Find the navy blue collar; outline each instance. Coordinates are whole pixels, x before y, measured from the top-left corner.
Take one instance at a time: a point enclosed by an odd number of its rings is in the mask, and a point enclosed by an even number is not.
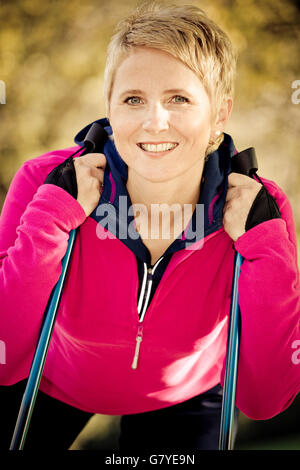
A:
[[[101,152],[105,154],[107,163],[104,174],[104,186],[98,205],[90,216],[120,240],[147,264],[151,265],[151,255],[134,226],[134,218],[130,208],[132,204],[126,186],[128,175],[128,167],[119,154],[112,138],[112,129],[108,120],[104,118],[92,122],[81,130],[75,137],[75,143],[81,146],[87,133],[93,122],[97,122],[103,127],[109,136]],[[210,154],[204,165],[202,177],[202,184],[198,204],[185,232],[175,240],[166,250],[165,255],[190,247],[196,242],[218,230],[222,227],[223,211],[228,185],[228,175],[231,171],[231,157],[237,152],[232,139],[230,135],[224,133],[224,139],[217,150]]]

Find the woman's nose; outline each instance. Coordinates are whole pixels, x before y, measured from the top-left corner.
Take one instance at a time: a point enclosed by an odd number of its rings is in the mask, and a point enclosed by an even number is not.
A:
[[[143,129],[149,132],[157,133],[169,129],[169,115],[167,110],[163,108],[160,104],[150,106],[143,122]]]

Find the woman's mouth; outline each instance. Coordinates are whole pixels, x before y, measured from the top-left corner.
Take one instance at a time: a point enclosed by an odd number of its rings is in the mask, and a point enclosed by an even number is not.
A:
[[[178,146],[178,143],[168,142],[162,142],[160,143],[138,143],[137,145],[144,151],[148,153],[150,153],[154,155],[160,155],[168,153],[174,149]]]

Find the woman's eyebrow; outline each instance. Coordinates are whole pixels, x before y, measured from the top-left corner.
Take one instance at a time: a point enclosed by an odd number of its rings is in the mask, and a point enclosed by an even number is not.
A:
[[[121,93],[120,96],[121,97],[125,95],[141,94],[143,94],[143,91],[142,90],[134,89],[129,89],[131,90],[127,90]]]
[[[164,93],[170,93],[183,94],[190,95],[190,94],[187,90],[181,89],[168,89],[170,90],[165,90]]]

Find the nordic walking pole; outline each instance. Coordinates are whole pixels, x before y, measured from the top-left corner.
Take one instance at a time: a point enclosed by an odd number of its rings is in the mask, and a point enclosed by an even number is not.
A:
[[[238,300],[238,284],[241,266],[244,258],[235,250],[231,303],[229,318],[228,336],[225,371],[223,395],[221,416],[221,420],[219,442],[219,450],[232,450],[234,437],[234,416],[236,388],[240,335],[240,312]],[[231,160],[233,172],[244,174],[251,177],[258,169],[256,157],[254,148],[250,148],[235,155]]]
[[[34,356],[26,386],[18,416],[13,436],[9,450],[23,450],[30,422],[36,399],[49,346],[63,287],[76,235],[76,229],[70,231],[67,251],[62,261],[62,272],[49,300],[48,307]]]
[[[70,263],[72,251],[77,233],[77,228],[70,231],[66,254],[62,260],[62,271],[60,277],[51,294],[47,305],[43,323],[31,366],[28,379],[22,400],[12,439],[9,450],[23,450],[27,435],[36,399],[52,334],[64,284],[68,268]],[[72,156],[85,148],[90,152],[102,147],[108,135],[101,125],[94,123],[91,127],[86,136],[84,142],[84,146],[76,151]]]
[[[234,426],[234,415],[238,358],[240,337],[239,333],[240,321],[240,314],[238,302],[238,284],[240,269],[243,259],[241,255],[235,251],[234,266],[234,271],[232,288],[231,307],[229,321],[229,329],[227,347],[226,363],[223,395],[221,421],[220,432],[219,450],[233,450]]]

